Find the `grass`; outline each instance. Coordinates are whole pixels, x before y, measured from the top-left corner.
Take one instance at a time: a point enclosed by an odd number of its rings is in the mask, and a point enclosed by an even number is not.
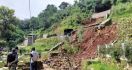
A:
[[[81,24],[82,20],[85,20],[83,19],[87,17],[85,15],[87,14],[85,13],[75,12],[73,15],[69,16],[61,21],[60,24],[57,25],[56,29],[54,29],[54,32],[60,34],[62,34],[65,28],[66,29],[74,29],[75,30],[79,28]]]
[[[93,70],[119,70],[114,66],[103,63],[96,63],[89,66],[95,69]]]
[[[132,38],[129,36],[132,35],[132,27],[131,29],[132,21],[132,17],[131,19],[132,15],[132,3],[124,3],[126,4],[122,3],[124,4],[121,3],[113,7],[112,13],[114,13],[112,15],[113,21],[117,23],[118,25],[118,34],[119,38],[117,38],[121,41],[123,41],[127,40],[132,42]]]
[[[80,49],[76,46],[74,46],[65,42],[65,44],[63,46],[64,49],[66,49],[68,54],[74,54],[78,52],[79,50]]]
[[[58,43],[60,42],[60,40],[56,38],[52,37],[53,38],[41,39],[37,39],[35,43],[31,46],[26,47],[25,49],[29,51],[30,51],[32,47],[35,47],[38,52],[43,52],[48,51]]]
[[[112,15],[117,16],[125,16],[123,15],[128,16],[132,13],[132,8],[131,10],[132,6],[132,3],[126,2],[128,3],[120,3],[114,6],[113,5]]]
[[[90,69],[97,70],[119,70],[117,66],[113,63],[109,63],[105,62],[97,61],[89,63],[85,60],[83,60],[82,63],[82,70],[92,70]]]
[[[0,68],[4,67],[4,63],[2,62],[0,62]]]

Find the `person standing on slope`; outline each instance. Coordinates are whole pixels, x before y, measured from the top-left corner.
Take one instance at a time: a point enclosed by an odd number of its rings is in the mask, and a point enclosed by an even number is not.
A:
[[[39,57],[38,52],[35,51],[35,48],[32,48],[30,55],[31,60],[30,61],[30,70],[38,70],[37,67],[37,61]]]

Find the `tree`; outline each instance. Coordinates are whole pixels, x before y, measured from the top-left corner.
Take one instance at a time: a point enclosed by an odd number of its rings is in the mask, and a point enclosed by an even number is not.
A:
[[[27,31],[30,30],[30,19],[24,19],[26,20],[21,20],[19,26],[19,28],[23,30],[23,31]]]
[[[39,22],[38,18],[34,17],[33,16],[30,20],[31,23],[29,24],[30,28],[31,30],[31,28],[36,29],[40,28],[39,27]]]
[[[0,9],[0,21],[1,19],[0,26],[1,31],[0,29],[1,34],[2,35],[0,35],[2,39],[6,41],[8,47],[12,47],[16,46],[16,44],[21,42],[24,38],[23,37],[23,33],[17,26],[19,22],[19,21],[14,15],[14,10],[8,8],[3,6],[1,6]]]
[[[60,9],[64,9],[69,6],[69,3],[65,2],[62,2],[59,6]]]
[[[96,0],[96,4],[95,9],[96,12],[100,12],[110,9],[112,5],[112,0]]]
[[[93,10],[95,7],[95,2],[96,4],[95,0],[80,0],[78,4],[78,5],[83,13],[87,13],[87,14],[91,12],[93,12]]]
[[[44,28],[45,29],[50,27],[53,23],[53,22],[49,20],[53,19],[51,17],[57,12],[57,8],[53,5],[48,5],[46,9],[41,12],[38,17],[40,26]]]

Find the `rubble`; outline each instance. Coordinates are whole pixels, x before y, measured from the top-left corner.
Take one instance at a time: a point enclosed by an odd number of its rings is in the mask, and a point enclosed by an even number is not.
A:
[[[66,53],[59,52],[61,53],[57,53],[59,54],[55,56],[50,56],[49,59],[45,60],[44,63],[47,64],[52,68],[56,70],[80,70],[76,68],[78,68],[74,62],[73,58],[69,55]]]

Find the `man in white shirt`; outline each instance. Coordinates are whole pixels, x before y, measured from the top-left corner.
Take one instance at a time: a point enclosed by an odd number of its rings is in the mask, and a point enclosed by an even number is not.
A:
[[[35,48],[32,48],[32,50],[30,54],[31,60],[30,61],[31,65],[30,63],[31,67],[30,65],[30,70],[37,70],[37,61],[39,57],[38,52],[35,51]]]

